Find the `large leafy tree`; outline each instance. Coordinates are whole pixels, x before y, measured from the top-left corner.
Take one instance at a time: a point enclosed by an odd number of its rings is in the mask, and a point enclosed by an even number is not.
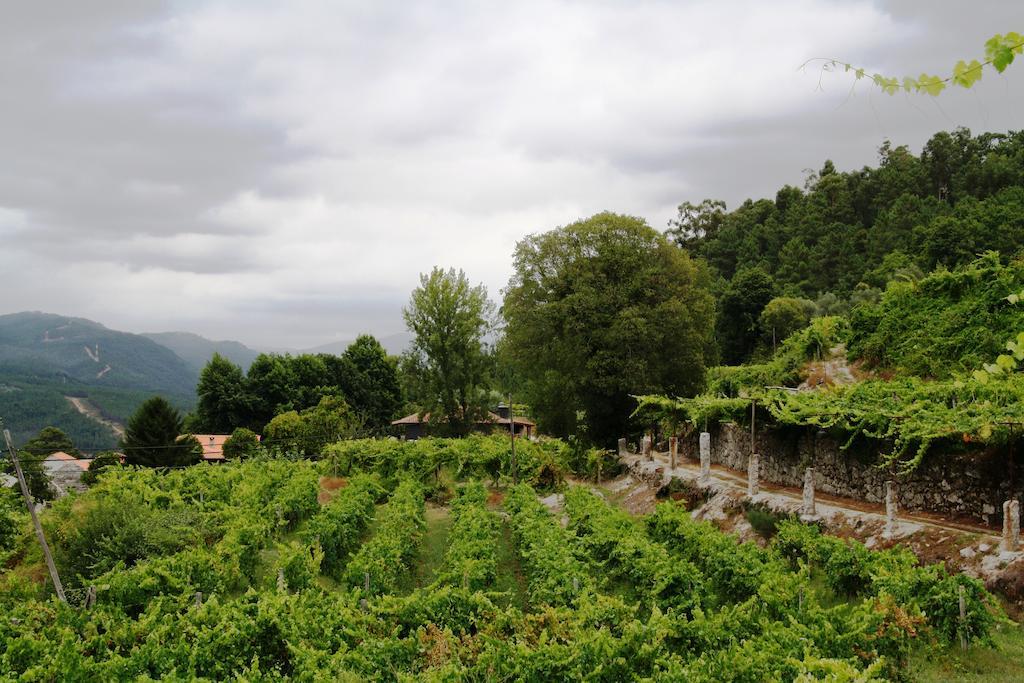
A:
[[[690,395],[703,388],[706,365],[714,359],[713,330],[714,308],[706,269],[641,219],[604,212],[585,220],[522,240],[515,249],[514,268],[502,310],[506,326],[501,350],[509,356],[531,409],[545,431],[564,436],[582,429],[595,443],[610,443],[627,432],[629,416],[636,404],[631,395],[650,393]]]
[[[718,325],[718,334],[724,361],[730,364],[737,364],[747,360],[763,334],[760,323],[762,313],[766,306],[773,298],[775,287],[771,277],[763,270],[756,267],[742,269],[728,285],[721,298]]]
[[[483,412],[486,395],[484,390],[487,362],[483,340],[493,326],[494,307],[483,285],[472,286],[463,271],[434,268],[430,274],[421,275],[420,284],[413,292],[403,315],[408,328],[415,336],[406,366],[421,373],[415,385],[421,390],[418,399],[421,409],[432,414],[431,422],[439,429],[446,429],[456,434],[465,434]]]
[[[194,464],[201,459],[202,450],[196,438],[184,435],[184,422],[180,412],[162,397],[156,396],[145,401],[127,423],[122,443],[126,458],[126,464],[153,467],[164,467]]]
[[[229,433],[237,426],[247,424],[250,414],[250,401],[248,397],[245,378],[240,367],[216,352],[201,372],[197,388],[198,403],[192,425],[194,431],[208,433]]]
[[[380,431],[388,426],[402,406],[402,394],[399,382],[396,359],[389,357],[380,342],[372,336],[363,334],[359,336],[346,350],[342,357],[351,372],[348,385],[341,387],[349,405],[362,416],[366,427],[374,431]]]

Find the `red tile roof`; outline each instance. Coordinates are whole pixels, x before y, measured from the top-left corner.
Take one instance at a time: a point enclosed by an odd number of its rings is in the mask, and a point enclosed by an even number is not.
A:
[[[203,449],[203,459],[209,461],[217,461],[224,460],[223,449],[224,443],[230,438],[231,434],[208,434],[204,435],[200,434],[194,434],[193,436],[198,440]],[[261,436],[257,435],[257,440],[261,440]]]
[[[51,454],[45,458],[45,460],[52,461],[59,461],[72,463],[83,470],[87,470],[91,461],[88,460],[80,459],[62,451],[58,451]]]

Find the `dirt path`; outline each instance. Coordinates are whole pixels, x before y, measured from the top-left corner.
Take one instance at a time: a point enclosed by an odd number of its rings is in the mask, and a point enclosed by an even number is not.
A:
[[[124,436],[124,427],[118,422],[105,418],[99,409],[86,398],[75,397],[71,396],[65,396],[65,398],[79,413],[105,426],[111,430],[116,437],[120,438]]]

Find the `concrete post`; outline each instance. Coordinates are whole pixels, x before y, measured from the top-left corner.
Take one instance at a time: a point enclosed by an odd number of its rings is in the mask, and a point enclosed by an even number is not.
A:
[[[628,453],[627,447],[627,443],[625,438],[618,438],[618,454],[620,458],[626,456]]]
[[[1009,500],[1004,502],[1003,507],[1003,531],[1001,547],[1003,551],[1010,552],[1016,552],[1019,546],[1020,524],[1020,512],[1019,501],[1015,500]]]
[[[885,485],[886,521],[884,535],[886,537],[891,537],[895,534],[896,528],[896,519],[898,510],[898,506],[896,496],[896,481],[888,480]]]
[[[711,434],[705,431],[700,433],[699,440],[700,464],[700,480],[706,482],[710,477],[711,453]]]
[[[814,468],[807,468],[805,472],[803,490],[802,514],[811,516],[816,514]]]
[[[653,460],[652,440],[650,436],[645,434],[641,442],[641,446],[642,454],[649,460]]]
[[[753,453],[749,456],[748,463],[748,495],[752,497],[759,493],[759,454]]]
[[[678,441],[676,436],[672,436],[669,440],[670,464],[670,469],[675,470],[677,461]]]

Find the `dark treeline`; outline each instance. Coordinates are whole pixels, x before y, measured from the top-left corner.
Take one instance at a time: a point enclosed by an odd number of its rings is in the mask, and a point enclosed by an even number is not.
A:
[[[382,433],[403,403],[395,359],[388,356],[378,341],[370,335],[361,335],[342,355],[320,354],[280,355],[263,353],[256,358],[246,372],[221,356],[215,355],[202,371],[197,389],[198,406],[187,422],[193,432],[230,433],[237,427],[245,427],[259,433],[277,415],[314,409],[326,397],[340,398],[359,421],[361,432]]]
[[[889,280],[903,276],[915,277],[941,266],[950,268],[970,262],[981,252],[995,250],[1009,260],[1024,241],[1024,132],[972,136],[967,129],[933,135],[918,156],[904,146],[882,145],[877,166],[840,173],[829,160],[807,179],[804,189],[785,185],[773,199],[749,200],[729,213],[722,202],[706,200],[698,204],[684,203],[669,232],[679,245],[707,262],[718,280],[718,338],[724,362],[735,363],[746,360],[766,331],[759,328],[758,315],[770,299],[779,296],[815,300],[827,309],[842,301],[873,299]]]

